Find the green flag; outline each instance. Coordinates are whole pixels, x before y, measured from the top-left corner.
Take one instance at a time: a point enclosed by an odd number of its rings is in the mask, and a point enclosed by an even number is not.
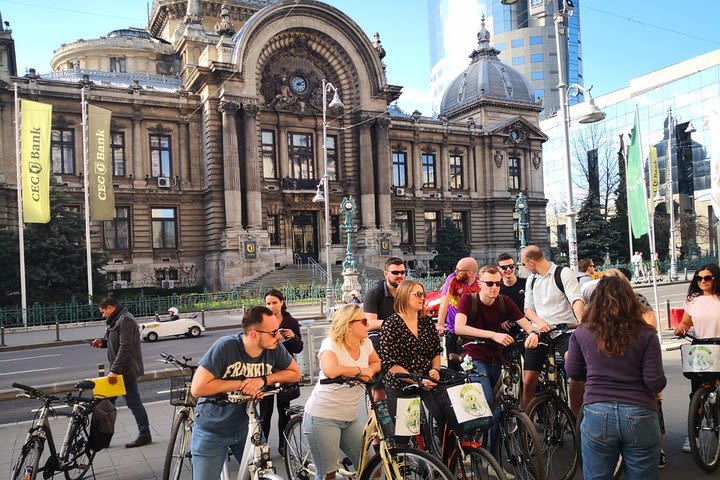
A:
[[[648,219],[646,195],[643,186],[644,179],[640,148],[640,134],[638,124],[638,115],[636,111],[631,143],[628,151],[627,176],[627,190],[628,212],[631,222],[632,232],[635,239],[639,238],[643,235],[648,233]]]

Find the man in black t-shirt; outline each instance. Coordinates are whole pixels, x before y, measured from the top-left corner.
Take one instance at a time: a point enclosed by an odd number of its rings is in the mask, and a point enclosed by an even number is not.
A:
[[[394,306],[394,297],[398,286],[406,277],[407,272],[404,261],[398,257],[389,257],[385,264],[384,271],[384,279],[367,291],[363,303],[363,307],[368,323],[368,327],[369,337],[378,353],[380,353],[379,333],[382,326],[383,321],[395,313]]]
[[[512,299],[521,312],[524,312],[524,306],[526,279],[516,276],[516,263],[513,257],[505,252],[499,255],[497,260],[503,283],[500,288],[500,294],[505,295]]]

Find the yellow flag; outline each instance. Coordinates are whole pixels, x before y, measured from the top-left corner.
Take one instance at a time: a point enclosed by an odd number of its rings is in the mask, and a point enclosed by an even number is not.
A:
[[[660,180],[656,147],[650,145],[649,152],[649,166],[650,188],[650,200],[654,199],[658,191],[659,187]]]
[[[23,215],[25,223],[48,223],[50,219],[50,176],[51,172],[50,155],[52,105],[26,100],[21,100],[21,167],[22,181]]]
[[[89,158],[90,214],[91,220],[113,220],[115,216],[115,205],[112,178],[112,168],[110,142],[110,133],[111,111],[92,105],[88,105],[88,144]]]

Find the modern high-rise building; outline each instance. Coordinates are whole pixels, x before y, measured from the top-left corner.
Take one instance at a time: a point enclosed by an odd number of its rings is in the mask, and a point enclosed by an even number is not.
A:
[[[514,5],[503,5],[500,0],[428,0],[430,38],[431,86],[434,113],[438,112],[443,95],[449,83],[467,67],[468,53],[466,45],[472,45],[483,15],[488,29],[493,33],[494,47],[500,51],[500,60],[516,69],[530,80],[535,97],[541,98],[545,107],[541,117],[551,116],[558,110],[559,102],[557,88],[559,81],[553,14],[562,0],[518,0]],[[574,0],[574,11],[568,22],[567,47],[567,84],[583,84],[582,54],[580,32],[580,0]],[[571,103],[582,102],[582,98],[571,98]]]

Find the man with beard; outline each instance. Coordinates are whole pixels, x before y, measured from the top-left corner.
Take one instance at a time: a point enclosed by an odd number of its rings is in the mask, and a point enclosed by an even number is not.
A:
[[[368,324],[369,337],[376,351],[380,355],[380,331],[383,321],[395,313],[394,306],[394,298],[398,285],[406,278],[407,272],[404,261],[398,257],[389,257],[385,264],[384,271],[384,280],[379,281],[376,285],[368,290],[363,303],[363,310],[365,311]]]
[[[459,302],[463,295],[478,292],[480,288],[478,281],[477,271],[478,267],[477,262],[473,257],[466,257],[459,260],[456,266],[455,272],[449,275],[446,280],[443,288],[441,301],[438,312],[438,316],[437,329],[439,334],[445,336],[445,341],[446,353],[448,357],[448,363],[450,366],[450,355],[453,353],[460,353],[460,347],[454,330],[455,318]]]

